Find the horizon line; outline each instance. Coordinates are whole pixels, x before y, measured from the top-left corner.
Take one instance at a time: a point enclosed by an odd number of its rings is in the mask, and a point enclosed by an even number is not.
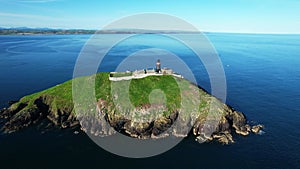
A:
[[[40,30],[44,29],[55,30],[66,30],[64,31],[73,30],[94,31],[113,31],[117,32],[126,31],[134,31],[138,30],[142,31],[157,31],[184,32],[191,33],[196,32],[207,33],[211,33],[238,34],[268,34],[273,35],[271,34],[282,35],[300,35],[300,32],[252,32],[244,31],[246,32],[240,31],[241,32],[227,31],[204,31],[206,30],[201,31],[179,30],[163,30],[147,29],[129,28],[111,29],[103,29],[85,28],[64,28],[46,27],[32,27],[22,26],[14,27],[0,26],[0,30],[3,29],[21,29],[19,28],[25,29]]]

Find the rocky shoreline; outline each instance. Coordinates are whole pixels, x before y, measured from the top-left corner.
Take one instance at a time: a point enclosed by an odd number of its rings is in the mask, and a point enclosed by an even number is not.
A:
[[[186,137],[189,135],[194,135],[197,142],[215,141],[225,144],[234,143],[233,133],[244,136],[254,133],[258,134],[263,127],[262,125],[250,126],[244,114],[227,105],[198,86],[185,79],[171,76],[151,76],[133,80],[130,84],[126,81],[121,81],[113,82],[109,80],[110,73],[106,72],[101,72],[94,75],[74,79],[42,91],[25,96],[18,101],[10,101],[10,107],[0,110],[1,131],[5,133],[10,133],[18,131],[34,124],[38,124],[46,120],[53,126],[60,128],[81,128],[83,131],[96,136],[103,137],[112,135],[118,132],[130,137],[141,139],[158,139],[170,136],[181,137]],[[96,83],[95,89],[102,89],[95,92],[98,96],[94,103],[85,101],[90,92],[84,90],[91,83]],[[73,97],[73,87],[79,84],[81,89],[77,95]],[[132,87],[131,95],[123,88],[127,85]],[[129,98],[133,99],[135,105],[131,105]],[[149,87],[145,92],[145,83]],[[114,90],[110,89],[114,86]]]
[[[262,125],[250,126],[247,122],[245,115],[222,103],[222,108],[218,111],[222,111],[222,115],[217,122],[210,123],[207,121],[214,120],[204,116],[195,118],[185,119],[180,119],[178,115],[180,112],[175,111],[170,115],[166,117],[161,117],[149,122],[139,122],[133,121],[122,116],[111,113],[104,112],[108,107],[99,100],[97,105],[98,113],[96,116],[80,116],[76,117],[72,112],[72,109],[59,110],[53,111],[51,108],[51,100],[46,95],[35,100],[33,105],[28,106],[26,103],[13,102],[9,108],[5,108],[0,111],[0,118],[3,119],[3,127],[0,129],[5,133],[10,133],[18,131],[31,125],[36,124],[47,118],[54,126],[61,128],[65,128],[80,127],[83,131],[88,132],[96,136],[107,136],[119,132],[131,137],[142,139],[165,137],[171,135],[178,137],[185,137],[189,134],[193,134],[195,136],[195,140],[201,142],[216,141],[225,144],[235,143],[232,134],[235,133],[239,135],[246,136],[252,133],[258,134],[263,127]],[[175,128],[169,129],[176,121],[179,125]],[[14,106],[18,103],[18,106]]]
[[[48,99],[46,97],[42,97],[40,98],[39,98],[34,101],[34,105],[29,107],[28,105],[24,103],[20,103],[18,106],[14,106],[14,104],[19,102],[14,102],[9,108],[5,108],[1,110],[0,111],[0,119],[3,119],[4,123],[2,128],[0,129],[5,133],[10,133],[18,131],[33,124],[34,124],[38,123],[44,119],[48,119],[53,125],[62,128],[70,128],[79,125],[79,121],[76,118],[71,112],[68,112],[64,110],[58,110],[58,112],[54,112],[49,109],[49,105],[46,100]]]

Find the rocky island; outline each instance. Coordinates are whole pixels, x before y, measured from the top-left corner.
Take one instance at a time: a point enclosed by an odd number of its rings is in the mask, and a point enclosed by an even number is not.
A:
[[[117,73],[101,72],[94,75],[77,78],[36,93],[23,97],[19,101],[11,103],[10,107],[1,110],[0,116],[3,120],[3,126],[1,130],[6,133],[18,131],[31,125],[39,123],[46,119],[54,126],[61,128],[66,128],[79,127],[84,131],[100,137],[114,134],[116,131],[128,136],[141,139],[156,138],[158,139],[166,136],[185,137],[190,134],[194,135],[196,140],[200,142],[207,141],[217,141],[223,144],[235,143],[231,133],[247,136],[252,132],[257,134],[263,126],[250,126],[247,122],[245,115],[241,112],[235,110],[208,93],[200,87],[179,76],[175,76],[166,72],[159,75],[151,74],[141,78],[136,78],[116,80],[118,77],[127,76],[138,77],[133,73]],[[72,88],[75,80],[78,80],[82,84],[95,82],[95,109],[91,108],[87,109],[75,109],[75,107],[85,107],[79,103],[74,103],[74,96],[72,96]],[[84,97],[84,88],[82,96]],[[170,127],[176,124],[176,127]]]

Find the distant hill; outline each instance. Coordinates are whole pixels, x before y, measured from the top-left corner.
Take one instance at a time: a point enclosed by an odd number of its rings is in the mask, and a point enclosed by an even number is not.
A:
[[[162,34],[168,34],[189,33],[198,33],[196,32],[187,31],[175,30],[155,30],[135,29],[118,29],[100,30],[98,31],[94,30],[78,29],[63,29],[43,28],[34,28],[24,27],[6,28],[0,27],[0,35],[21,35],[42,34],[95,34],[93,33],[102,34]]]
[[[0,27],[0,35],[23,35],[40,34],[93,34],[97,31],[93,30],[75,29],[61,29],[43,28],[36,28],[22,27],[10,28],[6,28]]]

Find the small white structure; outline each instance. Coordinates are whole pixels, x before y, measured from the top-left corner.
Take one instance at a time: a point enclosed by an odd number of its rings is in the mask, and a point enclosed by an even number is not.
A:
[[[156,63],[156,68],[151,68],[140,70],[136,70],[132,72],[131,71],[121,72],[111,72],[109,78],[109,80],[114,81],[129,80],[133,79],[137,79],[144,78],[148,76],[156,76],[167,75],[171,75],[175,77],[182,78],[184,77],[180,75],[175,73],[172,69],[168,68],[165,68],[161,69],[161,64],[159,58]]]
[[[111,72],[109,78],[109,80],[114,81],[128,80],[135,79],[139,79],[144,78],[150,76],[156,76],[171,75],[175,77],[182,78],[183,78],[183,76],[175,73],[175,72],[172,71],[172,69],[164,68],[165,69],[161,69],[161,73],[156,73],[154,69],[150,69],[150,71],[145,69],[143,70],[136,70],[132,72],[126,72],[118,74],[118,72]],[[119,75],[121,74],[122,76],[113,76],[117,74]]]
[[[170,74],[170,75],[174,73],[172,69],[166,68],[162,68],[164,69],[161,69],[162,74]]]

